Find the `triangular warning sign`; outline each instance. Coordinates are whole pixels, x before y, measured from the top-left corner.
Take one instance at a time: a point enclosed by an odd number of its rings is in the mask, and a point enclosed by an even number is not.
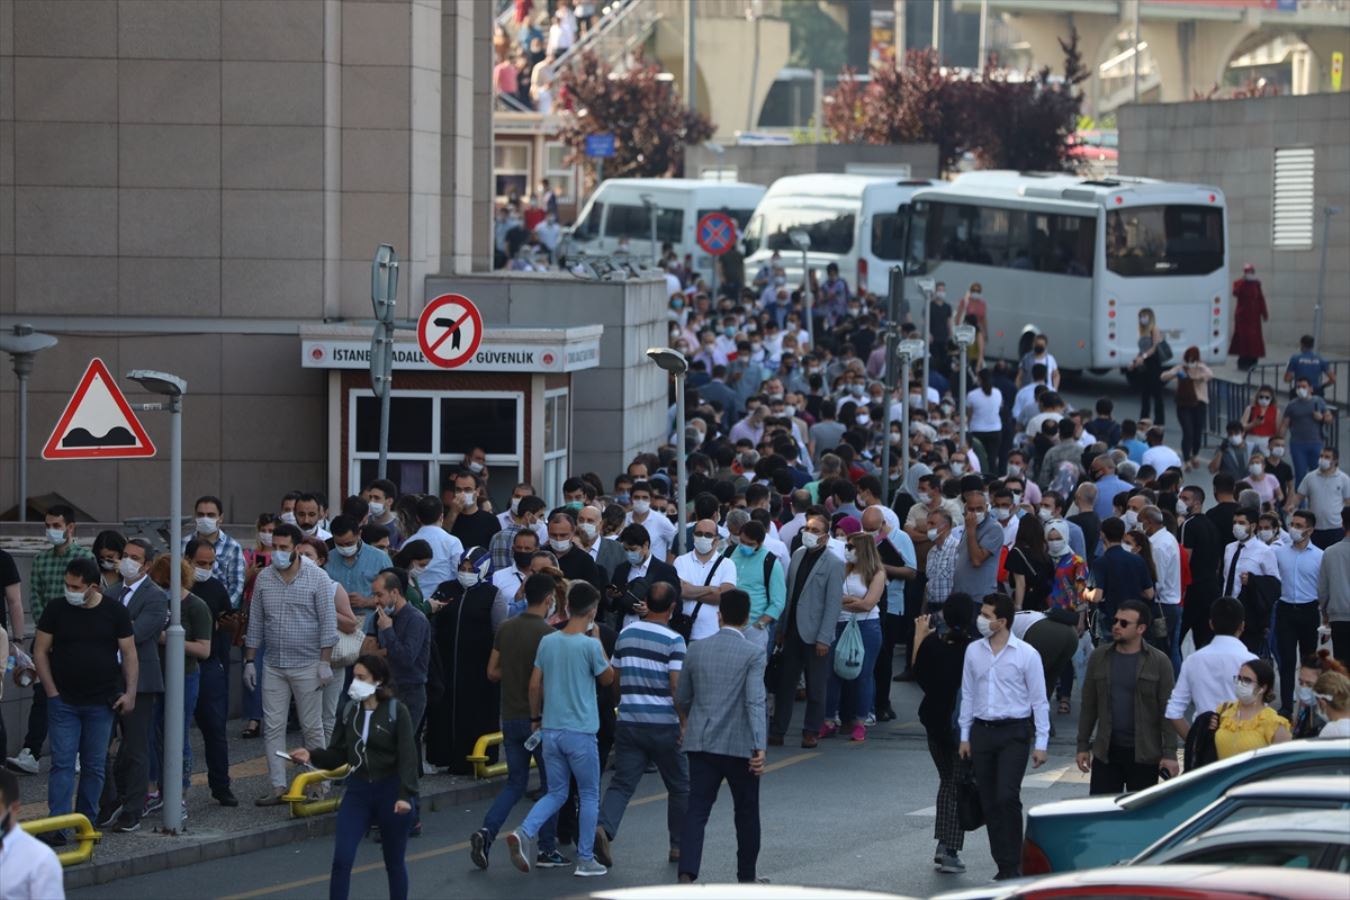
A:
[[[42,457],[48,460],[138,458],[155,456],[156,449],[102,360],[95,357],[90,363],[43,450]]]

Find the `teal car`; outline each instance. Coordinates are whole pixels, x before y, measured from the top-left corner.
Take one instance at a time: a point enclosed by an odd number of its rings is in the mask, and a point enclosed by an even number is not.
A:
[[[1113,865],[1133,857],[1223,795],[1231,787],[1278,777],[1350,774],[1350,738],[1292,741],[1244,753],[1184,774],[1137,793],[1114,796],[1096,796],[1039,805],[1028,812],[1022,858],[1023,873],[1028,876]]]

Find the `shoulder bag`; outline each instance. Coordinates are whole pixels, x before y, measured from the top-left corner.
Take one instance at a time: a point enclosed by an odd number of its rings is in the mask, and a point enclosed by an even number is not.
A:
[[[834,672],[842,680],[854,680],[861,674],[865,652],[856,614],[851,616],[843,631],[835,642],[834,655]]]

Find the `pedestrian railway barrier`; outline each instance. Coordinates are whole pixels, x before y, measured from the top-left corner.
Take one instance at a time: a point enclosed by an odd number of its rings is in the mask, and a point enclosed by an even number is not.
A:
[[[62,866],[73,866],[89,861],[92,857],[95,845],[101,840],[102,834],[94,828],[88,817],[82,814],[72,813],[20,822],[20,826],[30,835],[37,835],[70,829],[74,830],[77,847],[57,854]]]
[[[327,797],[320,799],[311,799],[306,791],[312,786],[343,778],[349,773],[349,766],[344,765],[332,770],[312,770],[301,773],[292,782],[287,793],[281,798],[289,804],[291,817],[306,817],[324,814],[335,811],[340,803],[340,797]]]
[[[483,779],[507,774],[508,767],[506,762],[490,763],[488,751],[491,747],[500,745],[503,741],[503,735],[501,731],[483,735],[476,741],[472,754],[466,756],[466,761],[474,765],[474,778]],[[532,754],[530,761],[531,768],[535,767],[535,762]]]

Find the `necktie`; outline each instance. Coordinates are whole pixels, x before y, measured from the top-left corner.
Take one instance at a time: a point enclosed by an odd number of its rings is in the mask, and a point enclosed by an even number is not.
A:
[[[1224,596],[1229,597],[1237,597],[1234,591],[1234,587],[1237,577],[1237,567],[1244,545],[1239,541],[1231,560],[1225,584]]]

